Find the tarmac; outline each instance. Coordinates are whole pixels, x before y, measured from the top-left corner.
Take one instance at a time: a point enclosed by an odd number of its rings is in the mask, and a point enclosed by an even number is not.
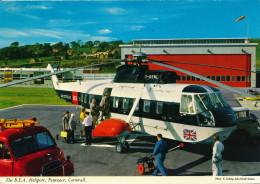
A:
[[[70,155],[74,164],[76,176],[140,176],[137,169],[137,160],[152,153],[156,140],[155,136],[147,137],[140,137],[132,140],[130,152],[120,154],[116,152],[115,147],[118,139],[112,138],[94,138],[91,146],[84,146],[84,139],[79,139],[79,133],[80,125],[78,124],[75,136],[77,142],[73,144],[63,143],[60,137],[56,140],[57,145],[64,151],[65,155]],[[212,145],[185,144],[184,148],[169,152],[165,161],[166,170],[169,176],[212,176],[211,165]],[[260,141],[258,136],[256,143],[251,143],[242,145],[230,138],[224,142],[225,148],[223,155],[223,176],[260,176]],[[24,105],[0,110],[0,119],[28,119],[35,116],[41,125],[47,127],[55,138],[60,134],[61,128],[61,120],[67,110],[71,113],[74,113],[79,121],[80,108],[76,106],[60,106],[38,105]],[[223,94],[227,100],[229,104],[233,107],[241,106],[230,91],[222,90]],[[259,120],[260,118],[260,109],[250,112]],[[176,146],[180,143],[172,140],[167,140],[171,148]],[[147,171],[144,176],[152,176]]]

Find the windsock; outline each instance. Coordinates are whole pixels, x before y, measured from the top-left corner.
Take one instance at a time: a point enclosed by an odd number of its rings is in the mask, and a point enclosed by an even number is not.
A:
[[[237,22],[245,18],[245,16],[243,16],[241,17],[234,22]]]

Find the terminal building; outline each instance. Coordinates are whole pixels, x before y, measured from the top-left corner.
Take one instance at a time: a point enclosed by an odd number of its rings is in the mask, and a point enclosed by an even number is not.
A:
[[[133,40],[133,45],[120,45],[121,49],[121,59],[132,58],[133,54],[140,51],[145,53],[149,59],[160,61],[171,61],[171,65],[206,77],[220,82],[233,87],[258,87],[255,85],[260,83],[257,82],[256,69],[256,49],[257,43],[249,43],[249,38],[213,38],[211,39],[155,39]],[[207,82],[181,72],[175,71],[179,76],[177,83],[184,83],[197,84],[212,85]],[[152,64],[149,64],[151,70],[170,70],[160,66]]]

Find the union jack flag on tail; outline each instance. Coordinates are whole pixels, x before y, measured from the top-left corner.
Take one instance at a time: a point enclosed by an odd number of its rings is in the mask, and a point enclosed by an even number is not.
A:
[[[193,141],[197,141],[196,132],[197,131],[185,129],[183,131],[183,135],[185,140]]]

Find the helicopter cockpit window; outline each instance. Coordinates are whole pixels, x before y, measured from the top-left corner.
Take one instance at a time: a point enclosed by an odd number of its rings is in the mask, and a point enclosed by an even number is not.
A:
[[[211,98],[215,106],[215,108],[220,107],[227,107],[229,106],[225,99],[221,93],[212,93],[211,96]]]
[[[192,97],[191,95],[182,95],[181,104],[181,112],[184,113],[194,113],[194,107]]]
[[[210,94],[198,94],[200,95],[195,95],[195,105],[196,113],[198,113],[208,110],[206,109],[211,109],[215,107],[209,95]]]

